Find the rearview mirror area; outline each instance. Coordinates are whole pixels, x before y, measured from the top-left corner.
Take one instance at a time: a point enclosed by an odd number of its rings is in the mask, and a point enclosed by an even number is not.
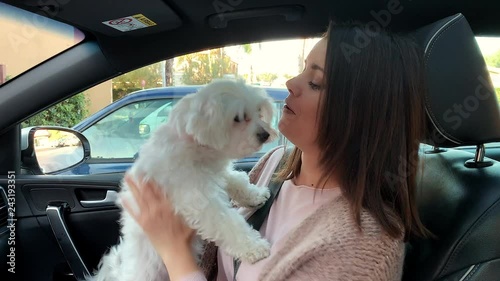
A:
[[[76,131],[72,130],[68,128],[52,126],[41,126],[22,129],[21,137],[22,147],[22,160],[24,167],[34,174],[48,174],[61,171],[75,166],[83,162],[90,157],[90,146],[88,141],[85,136]]]

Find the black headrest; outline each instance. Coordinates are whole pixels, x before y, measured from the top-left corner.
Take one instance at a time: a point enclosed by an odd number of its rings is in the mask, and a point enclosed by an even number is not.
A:
[[[420,28],[414,32],[415,39],[425,52],[425,61],[428,87],[425,103],[429,125],[426,143],[432,145],[442,147],[453,147],[463,145],[477,145],[500,140],[500,119],[499,108],[494,88],[483,57],[468,22],[462,14],[457,14]]]

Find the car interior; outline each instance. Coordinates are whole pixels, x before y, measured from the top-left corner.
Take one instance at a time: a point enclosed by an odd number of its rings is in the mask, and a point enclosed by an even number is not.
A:
[[[496,170],[499,162],[484,157],[484,143],[498,141],[500,134],[499,108],[491,84],[482,84],[481,80],[487,81],[489,75],[485,67],[484,60],[475,42],[473,33],[465,17],[460,13],[421,28],[414,33],[419,43],[425,51],[425,61],[428,73],[428,92],[426,98],[426,107],[429,126],[426,143],[433,146],[424,149],[422,157],[422,173],[418,191],[419,211],[424,224],[436,235],[437,239],[413,239],[409,242],[405,270],[405,280],[497,280],[500,275],[498,238],[493,234],[500,228],[500,209],[498,205],[500,197]],[[447,120],[445,113],[452,104],[462,104],[472,97],[478,101],[478,114],[471,113],[470,118],[464,118],[460,126],[456,126]],[[478,151],[472,159],[470,153],[453,149],[446,149],[464,145],[473,145],[478,147]]]
[[[411,237],[407,244],[403,281],[500,280],[500,240],[497,234],[500,229],[500,148],[484,146],[489,143],[500,142],[500,119],[498,102],[482,55],[475,40],[476,35],[500,35],[500,21],[495,3],[484,0],[460,2],[449,0],[440,1],[384,0],[323,1],[229,0],[152,0],[121,2],[111,1],[62,1],[0,0],[4,3],[75,27],[86,35],[83,41],[30,69],[0,87],[0,280],[35,280],[46,281],[75,280],[95,269],[103,253],[119,240],[119,210],[109,197],[118,190],[124,173],[88,175],[33,175],[27,171],[33,150],[22,146],[20,122],[52,105],[108,79],[160,60],[200,50],[235,44],[287,38],[322,36],[330,19],[337,21],[354,20],[370,22],[414,37],[424,54],[428,85],[425,102],[428,130],[420,155],[421,165],[417,192],[419,212],[424,223],[436,238]],[[156,25],[126,32],[111,28],[102,22],[138,14],[146,15]],[[15,207],[15,232],[7,227],[7,207]],[[452,114],[455,105],[462,105],[466,114]],[[15,266],[15,274],[9,271],[13,259]],[[248,162],[243,169],[249,170]]]

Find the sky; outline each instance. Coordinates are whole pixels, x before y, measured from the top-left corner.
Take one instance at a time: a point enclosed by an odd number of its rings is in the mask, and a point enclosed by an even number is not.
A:
[[[238,62],[238,70],[240,74],[249,73],[251,67],[254,74],[263,73],[276,73],[279,77],[272,86],[283,87],[285,81],[284,74],[292,75],[296,75],[300,72],[299,65],[299,55],[304,51],[305,57],[320,38],[310,38],[308,39],[301,39],[273,41],[251,44],[252,48],[251,56],[245,55],[242,48],[237,46],[225,48],[229,55]],[[500,50],[500,37],[475,37],[484,56],[492,55]]]
[[[498,51],[500,50],[500,37],[476,37],[476,40],[483,54],[483,56],[487,56],[493,54]]]
[[[241,48],[237,46],[225,48],[226,52],[238,63],[238,68],[241,73],[250,73],[250,67],[252,67],[254,73],[275,73],[279,75],[287,74],[294,75],[298,74],[299,70],[299,56],[302,52],[303,48],[306,56],[319,39],[317,37],[312,39],[299,39],[289,40],[271,41],[251,44],[252,49],[251,56],[244,55],[244,54]]]
[[[307,55],[319,38],[312,38],[308,39],[301,39],[274,41],[252,44],[252,54],[251,58],[241,55],[238,61],[240,69],[244,72],[248,72],[251,65],[254,73],[259,73],[268,72],[280,74],[287,74],[296,75],[299,71],[298,64],[299,60],[298,58],[302,51],[304,42],[305,40],[304,51],[306,57]],[[500,37],[475,37],[482,52],[486,56],[490,55],[500,50]],[[234,47],[235,53],[238,53],[237,48],[239,47]]]

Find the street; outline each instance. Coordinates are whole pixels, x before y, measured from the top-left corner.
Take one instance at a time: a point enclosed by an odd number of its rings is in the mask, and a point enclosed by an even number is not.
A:
[[[44,173],[48,173],[60,170],[71,166],[79,162],[83,159],[83,150],[82,146],[70,146],[66,147],[53,147],[47,148],[35,149],[38,162],[41,168]]]

